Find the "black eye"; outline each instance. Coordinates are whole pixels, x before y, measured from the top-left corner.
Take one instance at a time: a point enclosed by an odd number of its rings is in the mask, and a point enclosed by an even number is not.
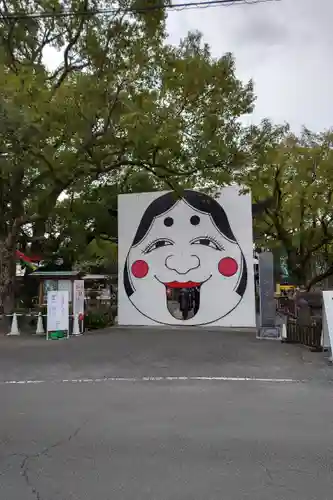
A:
[[[165,226],[170,227],[172,226],[174,222],[173,218],[169,217],[167,217],[166,219],[165,217],[164,224]]]
[[[202,245],[209,246],[210,244],[211,243],[209,239],[204,239],[206,238],[198,240],[198,242],[197,243]]]
[[[195,226],[199,224],[200,222],[200,217],[196,215],[192,216],[190,219],[190,223]]]
[[[161,241],[157,241],[155,245],[156,250],[158,248],[159,248],[163,247],[167,245],[167,242],[164,240],[159,240]]]
[[[150,244],[148,246],[144,251],[145,252],[142,252],[146,254],[158,249],[163,248],[167,246],[173,245],[173,243],[171,240],[163,239],[158,239],[160,240],[156,240]]]
[[[204,237],[200,238],[198,238],[192,241],[191,244],[194,245],[200,245],[204,246],[209,247],[216,250],[220,250],[220,251],[224,249],[222,245],[221,245],[216,241],[210,238]]]

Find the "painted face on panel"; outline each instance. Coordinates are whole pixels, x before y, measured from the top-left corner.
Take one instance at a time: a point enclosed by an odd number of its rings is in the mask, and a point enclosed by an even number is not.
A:
[[[245,260],[240,247],[233,234],[224,210],[217,201],[204,194],[191,191],[185,191],[183,200],[175,200],[173,193],[167,193],[153,202],[147,209],[140,223],[138,230],[128,254],[124,271],[124,286],[129,299],[141,314],[159,323],[200,325],[212,323],[229,314],[240,303],[246,288],[247,275]],[[169,312],[167,300],[174,290],[186,292],[196,297],[197,304],[195,314],[188,318],[176,318]]]

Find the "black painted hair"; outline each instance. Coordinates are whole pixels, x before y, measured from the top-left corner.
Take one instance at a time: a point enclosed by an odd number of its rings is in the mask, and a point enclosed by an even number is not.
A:
[[[234,243],[238,243],[232,231],[226,214],[222,206],[213,198],[203,193],[190,190],[184,190],[181,199],[186,202],[189,206],[202,213],[210,215],[216,227],[223,236]],[[156,218],[168,212],[180,199],[175,192],[169,192],[154,200],[147,208],[143,215],[133,240],[132,247],[138,245],[148,234],[152,224]],[[247,268],[245,259],[242,253],[242,275],[236,291],[242,297],[247,285]],[[126,259],[124,270],[124,285],[126,293],[129,298],[134,292],[129,277],[129,273]]]

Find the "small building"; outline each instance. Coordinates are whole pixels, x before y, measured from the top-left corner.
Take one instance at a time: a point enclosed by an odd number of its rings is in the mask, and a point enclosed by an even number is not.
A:
[[[41,306],[47,303],[47,291],[68,291],[69,295],[69,302],[72,302],[73,290],[73,282],[76,280],[81,279],[82,273],[78,271],[35,271],[28,276],[39,279],[39,292],[38,305]]]

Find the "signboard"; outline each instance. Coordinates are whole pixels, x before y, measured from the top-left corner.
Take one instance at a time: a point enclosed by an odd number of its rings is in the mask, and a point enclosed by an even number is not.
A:
[[[84,280],[75,280],[73,284],[73,311],[74,317],[77,313],[79,315],[84,313]]]
[[[323,316],[322,321],[322,326],[323,330],[322,337],[322,345],[324,349],[331,348],[332,350],[333,342],[333,291],[323,291],[323,305],[322,312]]]
[[[69,300],[68,291],[49,291],[47,295],[47,338],[48,340],[49,333],[52,332],[62,331],[67,333],[67,337],[69,337]]]
[[[58,283],[57,280],[45,280],[43,285],[44,289],[44,297],[47,297],[48,292],[51,291],[57,291],[58,287]]]
[[[260,307],[260,327],[275,327],[276,311],[276,306],[274,296],[274,269],[273,254],[270,252],[264,252],[259,255],[259,285]]]
[[[69,302],[72,302],[72,288],[73,288],[71,280],[59,280],[58,283],[58,291],[68,291],[69,297]]]

